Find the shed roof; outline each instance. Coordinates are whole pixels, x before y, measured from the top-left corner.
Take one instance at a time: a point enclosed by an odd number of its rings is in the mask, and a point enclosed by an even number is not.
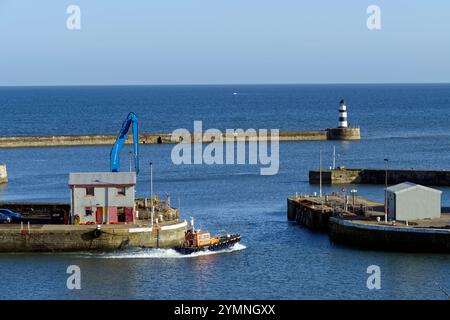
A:
[[[431,192],[442,193],[442,191],[424,186],[416,184],[409,182],[405,182],[389,187],[385,190],[395,193],[395,194],[418,188],[424,190],[430,191]]]
[[[69,173],[69,185],[136,185],[136,172],[91,172],[89,173]]]

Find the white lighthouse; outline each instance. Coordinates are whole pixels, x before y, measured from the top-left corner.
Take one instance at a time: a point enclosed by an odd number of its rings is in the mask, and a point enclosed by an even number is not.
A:
[[[344,100],[341,100],[339,107],[339,118],[338,127],[326,129],[327,135],[327,140],[360,140],[360,127],[355,127],[349,128],[348,125],[347,111],[347,107]]]
[[[341,128],[346,128],[348,127],[347,116],[347,108],[344,100],[342,100],[340,101],[339,112],[339,123],[338,127]]]

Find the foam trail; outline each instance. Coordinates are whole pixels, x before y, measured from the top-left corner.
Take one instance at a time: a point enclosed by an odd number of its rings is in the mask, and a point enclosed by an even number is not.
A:
[[[202,251],[193,253],[188,255],[184,255],[179,253],[173,249],[135,249],[118,252],[107,253],[99,254],[88,254],[92,258],[117,259],[168,259],[187,258],[191,258],[201,256],[206,256],[216,254],[238,251],[246,249],[246,246],[239,243],[235,243],[232,247],[225,249],[217,251]]]

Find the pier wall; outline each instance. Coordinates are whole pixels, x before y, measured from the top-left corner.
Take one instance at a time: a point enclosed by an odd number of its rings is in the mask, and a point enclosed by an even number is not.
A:
[[[386,174],[385,169],[337,169],[333,170],[322,170],[322,183],[327,184],[385,184],[385,178]],[[430,186],[450,186],[450,170],[428,170],[388,169],[388,184],[392,185],[408,181],[414,183]],[[320,170],[311,170],[309,173],[309,182],[312,184],[319,184],[320,178]]]
[[[0,252],[58,252],[102,250],[115,250],[130,247],[161,248],[169,248],[180,245],[184,240],[184,234],[187,223],[185,221],[174,224],[161,226],[160,229],[154,228],[140,227],[135,225],[123,226],[111,226],[113,225],[102,226],[102,234],[98,237],[94,237],[95,226],[37,225],[33,225],[28,234],[26,226],[22,232],[19,225],[4,225],[0,226]]]
[[[108,134],[100,134],[98,135],[72,135],[50,136],[6,136],[0,137],[0,148],[39,147],[83,146],[98,145],[113,145],[116,139],[116,135]],[[358,135],[353,132],[354,128],[348,128],[349,131],[340,129],[331,129],[312,131],[279,131],[279,141],[310,141],[339,140],[355,140],[360,139],[359,134],[359,127],[358,130]],[[174,141],[171,133],[144,133],[139,135],[139,144],[160,144],[184,142],[196,142],[209,143],[217,139],[211,134],[194,135],[194,134],[182,136]],[[271,140],[270,134],[268,137],[237,135],[231,139],[224,134],[221,138],[223,142],[246,141],[264,141]],[[125,143],[132,144],[133,138],[130,134]]]
[[[315,205],[313,201],[303,200],[299,200],[294,197],[287,199],[287,215],[288,221],[294,221],[298,224],[306,227],[314,231],[328,231],[328,221],[332,213],[330,210],[324,209],[319,206],[321,205]]]
[[[5,148],[34,147],[48,147],[71,146],[109,145],[113,145],[116,140],[116,135],[101,134],[103,135],[73,135],[51,136],[6,136],[0,137],[0,147]],[[172,143],[170,134],[141,134],[139,137],[139,144],[145,144]],[[126,143],[131,144],[134,138],[130,135],[128,135]]]
[[[360,140],[361,136],[360,135],[360,128],[329,128],[331,129],[326,129],[327,137],[328,140]]]
[[[8,177],[7,173],[6,166],[5,164],[0,164],[0,184],[5,183],[9,182],[8,181]]]
[[[329,221],[329,235],[332,242],[370,249],[388,251],[417,252],[435,252],[450,253],[450,230],[412,228],[385,226],[361,224],[332,217]]]

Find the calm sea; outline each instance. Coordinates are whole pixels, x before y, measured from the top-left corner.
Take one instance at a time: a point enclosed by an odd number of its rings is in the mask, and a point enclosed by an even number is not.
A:
[[[445,298],[439,286],[450,292],[450,255],[390,253],[361,250],[330,244],[327,235],[311,232],[286,221],[286,197],[291,194],[316,192],[318,187],[308,185],[308,169],[318,166],[319,150],[323,150],[324,166],[331,166],[333,144],[337,151],[337,164],[349,167],[383,167],[383,158],[389,158],[391,168],[449,168],[450,160],[450,85],[270,85],[250,86],[231,86],[173,86],[0,88],[0,135],[38,135],[100,133],[117,133],[128,112],[133,110],[138,115],[140,128],[144,132],[170,132],[178,127],[193,131],[193,120],[202,120],[204,128],[307,130],[323,129],[337,125],[339,99],[344,98],[348,103],[350,125],[360,125],[363,139],[357,142],[293,142],[280,144],[280,172],[273,176],[259,176],[259,166],[241,165],[175,165],[170,161],[171,145],[146,145],[141,147],[141,173],[138,179],[138,196],[149,195],[149,161],[154,162],[154,187],[161,196],[170,193],[173,206],[180,206],[183,217],[193,216],[202,228],[215,232],[222,230],[241,233],[243,237],[242,244],[230,252],[186,258],[181,257],[171,250],[132,250],[110,253],[36,254],[0,254],[0,265],[3,271],[0,280],[0,298],[59,299],[314,299],[438,299]],[[71,148],[40,148],[0,149],[0,163],[7,163],[10,182],[0,188],[0,201],[68,201],[68,173],[80,171],[109,171],[109,147],[75,147]],[[77,264],[82,270],[82,290],[69,291],[66,287],[66,267]],[[382,276],[381,290],[367,290],[367,267],[371,265],[380,265]],[[357,185],[358,194],[382,201],[383,187]],[[450,188],[440,188],[443,192],[443,205],[450,206]],[[128,168],[128,146],[122,153],[122,169]],[[338,191],[339,187],[325,187],[325,192]]]

